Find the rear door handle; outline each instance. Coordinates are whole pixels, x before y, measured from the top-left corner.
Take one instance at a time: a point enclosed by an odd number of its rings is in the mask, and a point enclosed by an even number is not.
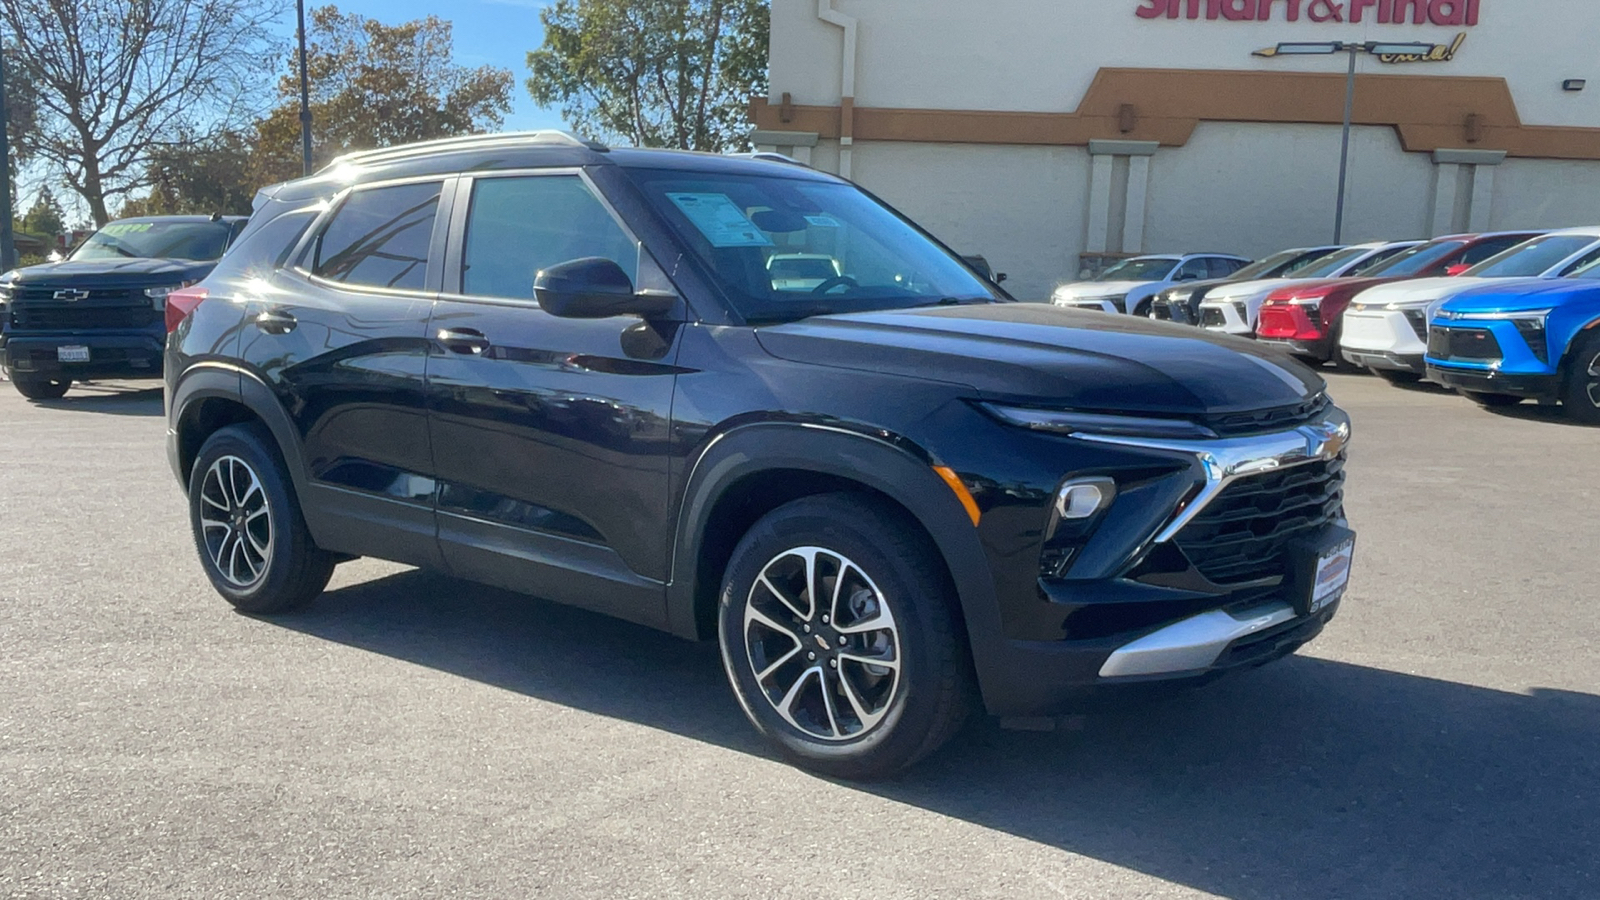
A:
[[[268,309],[258,314],[255,319],[255,326],[265,333],[282,335],[294,331],[297,326],[297,319],[284,309]]]
[[[451,351],[460,354],[481,355],[492,345],[483,333],[474,329],[462,328],[460,329],[440,329],[436,336],[440,344]]]

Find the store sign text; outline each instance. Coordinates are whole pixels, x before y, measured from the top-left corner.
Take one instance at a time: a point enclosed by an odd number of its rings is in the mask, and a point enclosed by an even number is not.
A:
[[[1370,15],[1380,24],[1405,24],[1445,26],[1475,26],[1479,23],[1481,0],[1142,0],[1143,5],[1135,11],[1141,19],[1200,19],[1238,21],[1272,21],[1278,14],[1286,21],[1299,21],[1303,15],[1313,22],[1363,23]]]

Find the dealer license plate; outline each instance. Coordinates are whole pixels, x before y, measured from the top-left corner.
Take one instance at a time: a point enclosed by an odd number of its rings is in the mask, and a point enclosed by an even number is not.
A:
[[[1315,615],[1339,600],[1347,588],[1353,560],[1354,540],[1348,540],[1319,558],[1312,586],[1309,607],[1310,614]]]
[[[58,362],[90,362],[90,347],[79,345],[58,346]]]

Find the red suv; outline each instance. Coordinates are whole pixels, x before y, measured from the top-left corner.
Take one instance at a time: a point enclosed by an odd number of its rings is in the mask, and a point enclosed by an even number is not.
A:
[[[1263,304],[1256,333],[1256,339],[1282,345],[1293,354],[1315,364],[1342,361],[1338,351],[1342,315],[1356,296],[1375,285],[1408,279],[1457,275],[1474,265],[1536,236],[1543,232],[1500,232],[1481,234],[1465,234],[1440,237],[1398,255],[1360,278],[1331,279],[1288,286],[1270,294]]]

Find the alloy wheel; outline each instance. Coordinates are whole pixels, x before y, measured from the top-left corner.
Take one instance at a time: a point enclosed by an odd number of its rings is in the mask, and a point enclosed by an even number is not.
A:
[[[1596,354],[1589,364],[1587,370],[1588,382],[1586,386],[1587,395],[1593,407],[1600,408],[1600,354]]]
[[[750,590],[744,610],[743,631],[749,665],[763,696],[787,723],[814,739],[833,742],[855,740],[874,730],[888,714],[900,683],[901,661],[899,629],[882,593],[860,566],[836,552],[816,547],[800,547],[784,552],[768,562]]]
[[[208,469],[202,482],[200,526],[207,553],[216,570],[231,584],[240,588],[248,588],[258,583],[265,575],[273,546],[274,531],[271,507],[260,478],[247,462],[236,456],[219,457]]]

